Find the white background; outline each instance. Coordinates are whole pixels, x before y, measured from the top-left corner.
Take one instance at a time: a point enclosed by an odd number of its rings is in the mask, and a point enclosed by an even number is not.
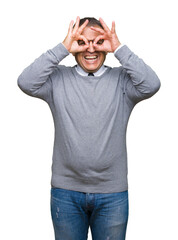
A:
[[[7,1],[0,3],[1,42],[0,47],[1,84],[0,105],[1,116],[0,133],[1,142],[0,161],[0,239],[7,240],[13,239],[24,240],[50,240],[54,239],[52,223],[50,213],[50,186],[52,155],[54,134],[54,127],[51,112],[45,101],[25,95],[17,86],[17,79],[23,69],[31,63],[44,52],[55,46],[65,38],[70,21],[78,16],[83,17],[102,17],[110,27],[113,19],[116,23],[116,30],[121,43],[125,43],[135,53],[154,69],[161,81],[160,91],[150,99],[140,102],[132,112],[127,131],[129,195],[130,212],[127,233],[127,240],[169,240],[178,240],[177,224],[178,206],[177,185],[178,181],[177,126],[178,120],[177,113],[178,63],[177,59],[178,53],[177,21],[178,23],[176,1],[152,0],[146,1],[142,0],[92,1],[26,0]],[[113,54],[108,54],[105,64],[112,66],[120,66]],[[75,61],[72,54],[63,60],[61,64],[74,65]],[[90,230],[88,239],[91,240]]]

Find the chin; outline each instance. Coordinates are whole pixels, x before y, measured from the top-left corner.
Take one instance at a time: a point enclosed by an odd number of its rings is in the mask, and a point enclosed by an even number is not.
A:
[[[94,73],[97,72],[98,69],[86,69],[85,71],[90,73]]]

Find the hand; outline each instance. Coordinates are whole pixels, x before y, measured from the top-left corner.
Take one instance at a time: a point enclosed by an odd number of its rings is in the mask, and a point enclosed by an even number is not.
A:
[[[74,54],[78,52],[82,52],[86,50],[88,47],[88,43],[87,39],[83,36],[81,34],[84,29],[87,25],[88,24],[88,20],[87,20],[79,27],[80,18],[78,17],[77,17],[75,26],[73,29],[73,23],[74,25],[73,19],[70,23],[67,36],[66,37],[63,42],[64,46],[66,47],[69,52]],[[81,40],[85,42],[85,44],[81,45],[78,44],[78,40]]]
[[[116,34],[115,29],[115,23],[113,20],[112,25],[111,31],[105,23],[101,17],[100,19],[99,19],[104,29],[102,29],[99,27],[91,27],[91,29],[100,33],[102,35],[97,36],[94,42],[94,46],[96,51],[113,52],[118,48],[121,44]],[[104,40],[102,44],[97,44],[102,41],[100,40]]]

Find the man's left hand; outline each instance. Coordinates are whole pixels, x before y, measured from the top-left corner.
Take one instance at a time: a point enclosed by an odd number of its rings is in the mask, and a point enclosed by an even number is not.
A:
[[[99,27],[95,27],[91,26],[91,29],[100,33],[101,34],[97,37],[96,38],[94,42],[94,46],[96,51],[113,52],[118,48],[121,44],[117,36],[115,29],[115,23],[113,20],[112,25],[111,31],[109,28],[105,23],[101,17],[99,20],[103,27],[103,29]],[[99,43],[103,41],[100,40],[104,40],[103,43]]]

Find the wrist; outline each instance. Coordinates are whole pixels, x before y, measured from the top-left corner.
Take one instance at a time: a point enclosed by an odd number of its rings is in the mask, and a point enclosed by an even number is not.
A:
[[[62,43],[64,46],[68,51],[69,52],[70,52],[71,44],[65,39]]]
[[[120,44],[118,48],[116,48],[115,52],[114,50],[114,55],[115,55],[117,51],[121,48],[123,48],[121,47],[125,45],[124,44]]]
[[[113,50],[113,54],[116,50],[117,49],[122,45],[119,40],[115,45],[114,43]]]

